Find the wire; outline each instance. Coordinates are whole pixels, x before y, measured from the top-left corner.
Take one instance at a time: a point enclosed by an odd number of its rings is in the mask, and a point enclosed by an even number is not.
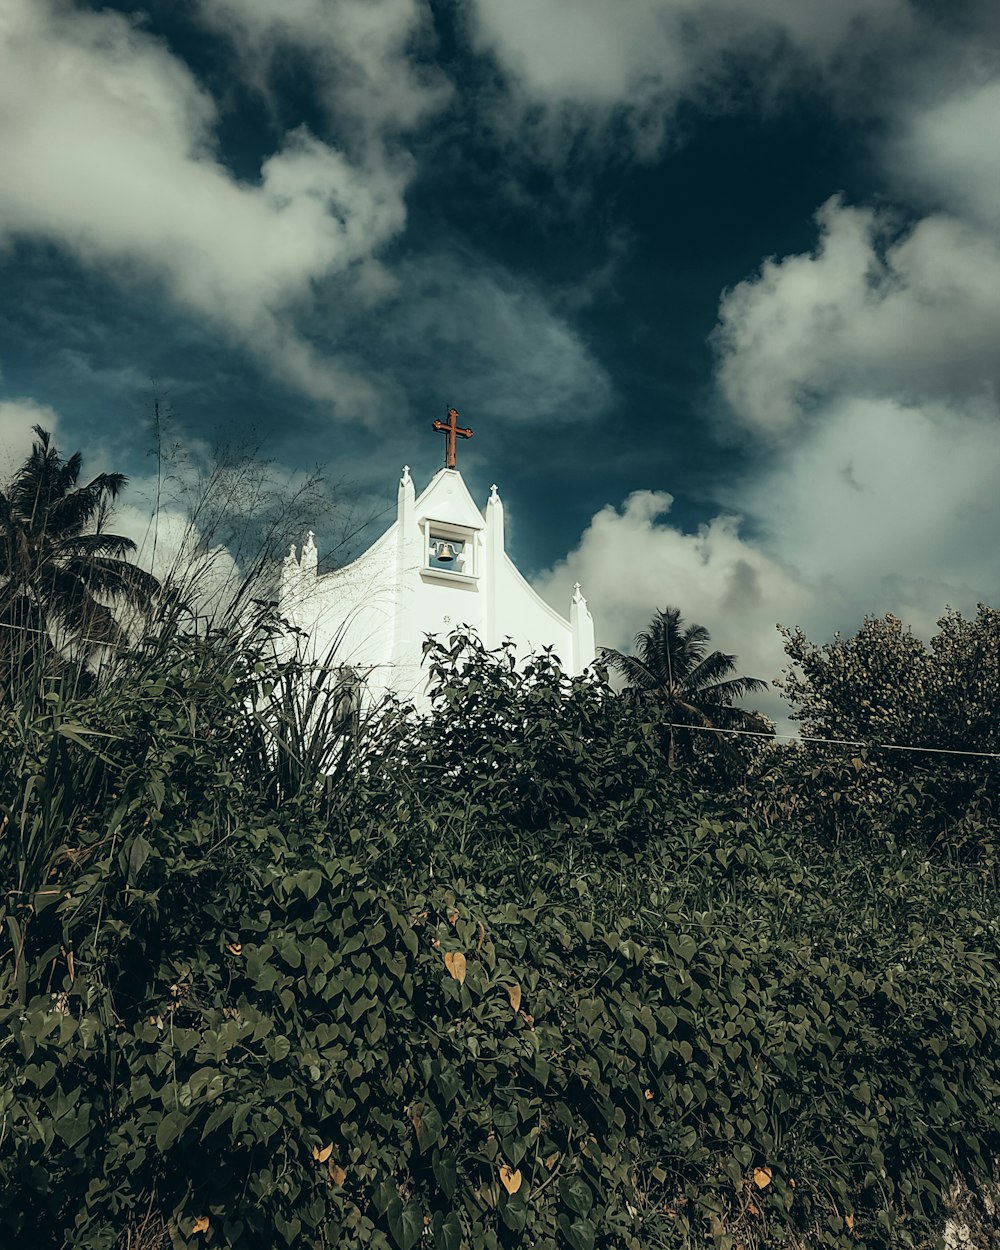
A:
[[[765,731],[758,731],[720,728],[671,722],[660,722],[667,727],[723,735],[763,738],[769,740],[781,739],[792,742],[852,747],[865,750],[874,749],[901,751],[995,759],[1000,759],[1000,752],[975,751],[960,749],[841,739],[835,739],[802,735],[772,733]]]
[[[780,740],[795,743],[850,747],[863,750],[880,750],[989,759],[1000,759],[1000,752],[975,751],[962,749],[843,739],[836,739],[812,736],[694,725],[675,722],[660,722],[664,727],[712,734],[765,739],[769,741]],[[124,649],[132,648],[135,644],[86,639],[72,641],[84,641],[96,645]],[[0,627],[15,631],[49,636],[46,631],[11,625],[0,621]]]

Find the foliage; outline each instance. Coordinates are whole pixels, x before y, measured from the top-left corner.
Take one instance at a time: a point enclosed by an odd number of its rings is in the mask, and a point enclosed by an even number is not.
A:
[[[648,629],[635,637],[636,656],[605,648],[602,658],[626,680],[628,692],[641,703],[658,707],[663,716],[663,733],[667,743],[668,760],[672,765],[678,757],[689,760],[694,756],[697,738],[704,736],[712,746],[738,761],[739,753],[732,741],[721,734],[699,735],[698,730],[711,729],[730,730],[739,729],[766,734],[768,725],[757,715],[735,705],[735,701],[768,688],[762,679],[735,676],[736,657],[717,650],[706,653],[710,635],[705,627],[697,624],[685,626],[678,609],[670,607],[655,613]],[[681,733],[680,725],[694,727]]]
[[[156,580],[125,557],[136,549],[131,539],[105,530],[110,507],[127,480],[119,473],[101,473],[86,485],[78,485],[83,460],[79,452],[65,460],[51,443],[49,433],[36,425],[37,439],[29,456],[0,495],[0,692],[9,691],[17,675],[37,657],[51,652],[50,635],[63,645],[73,643],[85,656],[99,646],[122,643],[126,636],[112,609],[116,602],[146,609],[159,589]]]
[[[543,1248],[930,1247],[942,1226],[945,1197],[958,1176],[976,1193],[1000,1148],[996,894],[979,874],[888,844],[862,858],[817,847],[792,824],[770,828],[737,815],[734,797],[693,790],[648,747],[657,731],[597,678],[567,679],[544,654],[523,670],[460,639],[430,650],[438,706],[427,719],[390,716],[368,730],[355,725],[332,790],[310,773],[274,780],[280,733],[263,752],[254,743],[279,673],[266,636],[244,650],[227,638],[174,636],[137,663],[127,690],[10,710],[0,730],[4,874],[7,945],[0,955],[0,1244],[108,1248],[137,1240],[178,1247]]]
[[[815,646],[800,631],[784,631],[791,666],[780,685],[808,736],[848,741],[854,750],[810,746],[788,771],[786,759],[777,769],[788,776],[788,796],[798,794],[818,816],[835,817],[837,831],[868,834],[874,824],[888,825],[903,837],[945,841],[964,852],[992,858],[996,845],[998,760],[963,753],[1000,753],[1000,611],[981,605],[972,620],[951,609],[938,621],[938,632],[926,646],[892,616],[867,618],[856,635]],[[822,810],[814,798],[833,799]],[[772,772],[772,795],[781,784]]]

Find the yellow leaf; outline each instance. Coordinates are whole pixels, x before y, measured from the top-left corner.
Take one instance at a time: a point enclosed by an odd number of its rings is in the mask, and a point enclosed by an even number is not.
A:
[[[313,1159],[321,1163],[327,1162],[332,1152],[332,1143],[322,1148],[314,1147],[313,1152]]]
[[[845,1215],[845,1222],[849,1230],[853,1230],[855,1223],[855,1218],[853,1214],[849,1213]]]
[[[647,1088],[644,1092],[644,1096],[647,1101],[652,1100],[654,1096],[652,1090]]]
[[[753,1174],[753,1180],[758,1189],[763,1190],[772,1182],[772,1175],[770,1167],[761,1167],[755,1168]]]
[[[240,956],[242,949],[242,945],[238,943],[232,943],[227,945],[228,952],[235,956]]]
[[[457,908],[451,908],[448,913],[448,921],[452,926],[456,926],[460,914]]]
[[[192,1226],[192,1233],[199,1233],[208,1231],[210,1224],[209,1218],[206,1216],[202,1216],[195,1219]]]
[[[512,1010],[516,1013],[519,1011],[522,999],[522,991],[519,984],[515,984],[507,988],[507,992]]]
[[[444,957],[445,964],[448,971],[453,978],[461,983],[464,982],[466,974],[466,960],[465,955],[461,952],[447,952]]]
[[[331,1160],[328,1165],[329,1174],[334,1183],[338,1185],[342,1185],[346,1178],[346,1173],[344,1169]]]
[[[521,1186],[522,1176],[520,1170],[511,1169],[508,1165],[504,1164],[499,1168],[499,1174],[501,1182],[509,1195],[515,1194]]]

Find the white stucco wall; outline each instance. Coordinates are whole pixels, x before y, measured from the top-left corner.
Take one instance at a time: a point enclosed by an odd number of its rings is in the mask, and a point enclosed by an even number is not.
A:
[[[372,547],[351,564],[330,574],[316,575],[317,554],[310,535],[301,553],[290,552],[281,569],[279,611],[309,636],[312,657],[323,660],[333,650],[335,663],[348,664],[368,676],[370,692],[376,697],[389,689],[422,703],[427,681],[421,662],[425,635],[446,636],[453,629],[467,625],[490,647],[512,637],[520,657],[552,645],[567,672],[578,673],[594,660],[593,624],[585,602],[577,591],[568,621],[546,604],[523,578],[505,552],[503,507],[495,487],[483,512],[476,507],[458,470],[440,470],[417,498],[407,469],[399,484],[396,521]],[[428,568],[429,537],[436,535],[463,541],[464,573]]]

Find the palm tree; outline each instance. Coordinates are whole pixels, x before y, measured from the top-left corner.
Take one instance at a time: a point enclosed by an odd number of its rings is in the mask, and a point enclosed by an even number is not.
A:
[[[708,629],[699,624],[685,625],[678,609],[669,607],[655,613],[648,629],[635,635],[636,655],[627,655],[611,648],[602,648],[603,660],[626,680],[626,695],[663,712],[669,765],[674,766],[679,752],[687,759],[693,758],[693,741],[698,729],[770,731],[766,720],[733,704],[747,694],[767,690],[768,682],[755,678],[734,675],[737,657],[716,650],[706,653],[710,637]],[[740,758],[726,734],[706,735],[733,760]],[[696,726],[696,732],[677,734],[681,726]]]
[[[78,485],[83,456],[78,452],[66,460],[59,455],[48,432],[35,425],[36,438],[31,453],[0,494],[0,691],[9,690],[17,670],[43,655],[50,656],[70,645],[82,659],[99,647],[127,642],[127,636],[114,611],[116,607],[148,609],[160,588],[157,579],[124,558],[136,550],[132,539],[105,531],[111,505],[128,480],[120,473],[102,473],[85,485]]]

